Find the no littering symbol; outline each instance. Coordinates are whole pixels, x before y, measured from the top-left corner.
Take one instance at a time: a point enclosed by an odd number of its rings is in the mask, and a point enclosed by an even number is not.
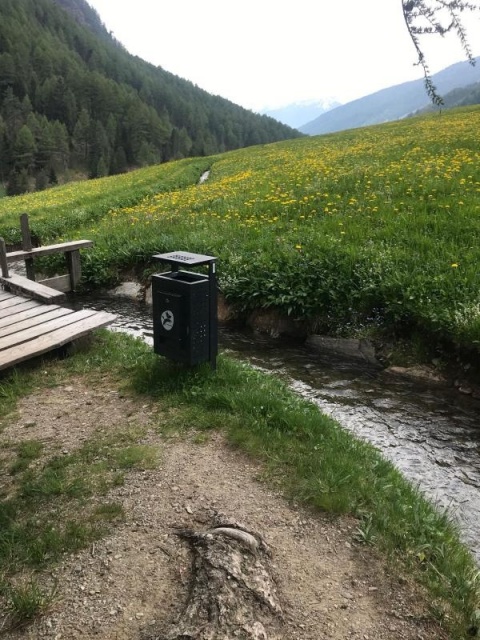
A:
[[[173,313],[169,310],[165,310],[161,315],[160,319],[162,326],[164,330],[169,331],[173,328],[174,324],[174,317]]]

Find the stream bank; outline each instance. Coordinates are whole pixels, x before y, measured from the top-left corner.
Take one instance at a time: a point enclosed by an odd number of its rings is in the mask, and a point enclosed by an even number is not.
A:
[[[240,314],[225,299],[221,292],[218,297],[218,320],[221,327],[242,331],[251,331],[254,336],[266,336],[270,338],[297,342],[307,347],[314,353],[329,354],[334,358],[355,362],[387,371],[391,374],[444,386],[455,390],[464,395],[470,395],[475,399],[480,399],[480,383],[479,374],[471,364],[469,354],[464,360],[459,352],[446,354],[447,360],[437,356],[426,362],[419,363],[408,340],[397,341],[383,336],[376,340],[365,338],[345,338],[320,335],[315,333],[315,322],[298,320],[282,314],[274,309],[257,309],[246,314]],[[146,323],[152,306],[151,286],[146,287],[136,281],[126,281],[115,288],[98,295],[103,298],[126,300],[146,306]]]
[[[360,358],[346,358],[344,354],[327,349],[316,351],[300,337],[276,337],[248,328],[233,327],[227,323],[222,325],[219,334],[220,349],[233,357],[246,360],[256,367],[281,377],[302,396],[309,399],[355,435],[372,443],[415,485],[442,510],[447,509],[459,525],[462,538],[480,561],[480,534],[478,527],[480,516],[480,401],[474,388],[468,387],[468,393],[458,391],[460,387],[431,367],[392,367],[385,369],[364,357],[365,349],[359,349]],[[111,293],[79,298],[78,305],[99,309],[107,309],[118,316],[111,330],[123,331],[140,338],[149,344],[153,344],[152,312],[149,304],[138,300],[140,286],[129,287],[125,284]]]

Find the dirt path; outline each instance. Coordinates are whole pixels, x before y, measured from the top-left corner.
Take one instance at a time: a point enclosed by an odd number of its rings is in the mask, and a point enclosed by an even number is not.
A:
[[[3,440],[40,439],[49,447],[59,447],[63,451],[71,451],[98,430],[109,430],[127,422],[152,426],[142,442],[159,445],[160,462],[154,470],[129,472],[124,485],[112,491],[108,498],[123,503],[127,519],[111,535],[82,552],[67,558],[43,577],[46,584],[57,581],[58,597],[48,614],[30,627],[4,636],[13,640],[47,638],[59,640],[152,640],[181,615],[189,591],[190,559],[185,543],[173,533],[177,525],[200,530],[213,512],[219,512],[244,523],[264,537],[272,552],[272,570],[284,616],[281,627],[267,630],[267,638],[314,640],[439,640],[446,637],[429,616],[423,596],[408,580],[390,575],[384,562],[370,548],[355,543],[355,522],[345,518],[332,520],[291,504],[261,481],[261,467],[227,445],[221,434],[212,434],[205,442],[194,436],[159,436],[153,428],[155,408],[123,396],[107,385],[88,387],[84,381],[76,381],[32,395],[21,402],[16,420],[0,435]]]

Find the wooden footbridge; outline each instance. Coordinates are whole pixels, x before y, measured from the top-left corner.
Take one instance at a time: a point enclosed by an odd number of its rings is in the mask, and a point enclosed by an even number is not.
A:
[[[7,253],[4,240],[0,237],[0,370],[7,369],[27,360],[57,349],[101,327],[108,326],[116,317],[109,313],[90,310],[74,311],[60,304],[66,300],[66,292],[75,291],[81,276],[80,261],[80,250],[93,246],[91,241],[83,240],[33,248],[28,223],[28,218],[25,213],[21,218],[22,238],[22,250]],[[35,280],[34,258],[63,252],[66,257],[68,274],[40,281]],[[10,272],[8,264],[20,260],[25,260],[27,278]]]

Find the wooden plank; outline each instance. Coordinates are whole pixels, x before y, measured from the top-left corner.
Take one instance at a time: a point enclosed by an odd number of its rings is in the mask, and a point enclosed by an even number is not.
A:
[[[87,240],[77,240],[79,241],[74,241],[51,245],[47,245],[34,248],[30,251],[21,250],[10,252],[6,254],[7,262],[11,262],[15,260],[45,256],[56,253],[66,253],[71,251],[75,251],[81,249],[93,247],[93,241]]]
[[[25,213],[20,216],[20,221],[22,240],[22,250],[30,252],[32,249],[32,242],[28,218],[28,214]],[[25,263],[27,278],[31,280],[35,280],[35,275],[34,262],[33,258],[25,258]]]
[[[15,365],[26,360],[43,354],[51,350],[62,346],[89,333],[94,330],[108,325],[115,319],[115,315],[104,312],[95,312],[95,314],[80,321],[52,332],[43,336],[37,340],[6,349],[0,352],[0,369],[4,369]]]
[[[0,339],[0,351],[15,345],[34,340],[46,334],[79,321],[86,319],[96,313],[94,310],[82,310],[77,312],[73,312],[66,316],[64,316],[39,324],[38,323],[31,327]]]
[[[1,289],[0,290],[0,300],[4,300],[8,298],[8,297],[12,295],[10,293],[5,291]]]
[[[8,262],[6,250],[6,247],[4,239],[0,237],[0,270],[3,277],[9,277]]]
[[[71,282],[70,277],[67,273],[67,275],[53,277],[47,279],[39,280],[38,283],[51,288],[65,293],[71,291]]]
[[[29,225],[28,214],[24,213],[20,217],[20,221],[22,240],[22,249],[29,252],[32,248],[32,243],[30,229]]]
[[[0,282],[6,286],[12,291],[24,293],[29,296],[42,301],[48,304],[61,301],[65,299],[65,294],[40,284],[18,275],[13,274],[8,278],[0,277]]]
[[[4,327],[0,327],[0,345],[2,344],[2,338],[10,337],[5,346],[13,346],[16,342],[16,338],[15,334],[23,334],[25,331],[33,329],[58,318],[74,313],[71,309],[49,305],[42,308],[46,310],[46,312],[41,314],[37,314],[33,317],[28,318],[21,321],[16,322]],[[0,349],[5,348],[0,346]]]
[[[13,315],[28,309],[41,307],[41,304],[36,301],[32,300],[24,300],[24,302],[20,304],[10,307],[6,309],[2,310],[1,315],[2,319],[11,315]]]
[[[25,309],[4,317],[3,312],[0,318],[0,330],[13,324],[19,323],[29,319],[30,318],[35,318],[44,314],[52,310],[62,308],[55,305],[43,305],[36,303],[35,306]]]
[[[25,302],[25,298],[11,294],[9,295],[11,296],[6,299],[0,301],[0,310],[7,309],[7,308],[15,306],[24,302]]]
[[[77,249],[77,251],[73,251],[66,254],[67,268],[68,266],[68,273],[70,277],[70,282],[71,290],[75,291],[79,282],[81,278],[81,266],[80,253]]]

